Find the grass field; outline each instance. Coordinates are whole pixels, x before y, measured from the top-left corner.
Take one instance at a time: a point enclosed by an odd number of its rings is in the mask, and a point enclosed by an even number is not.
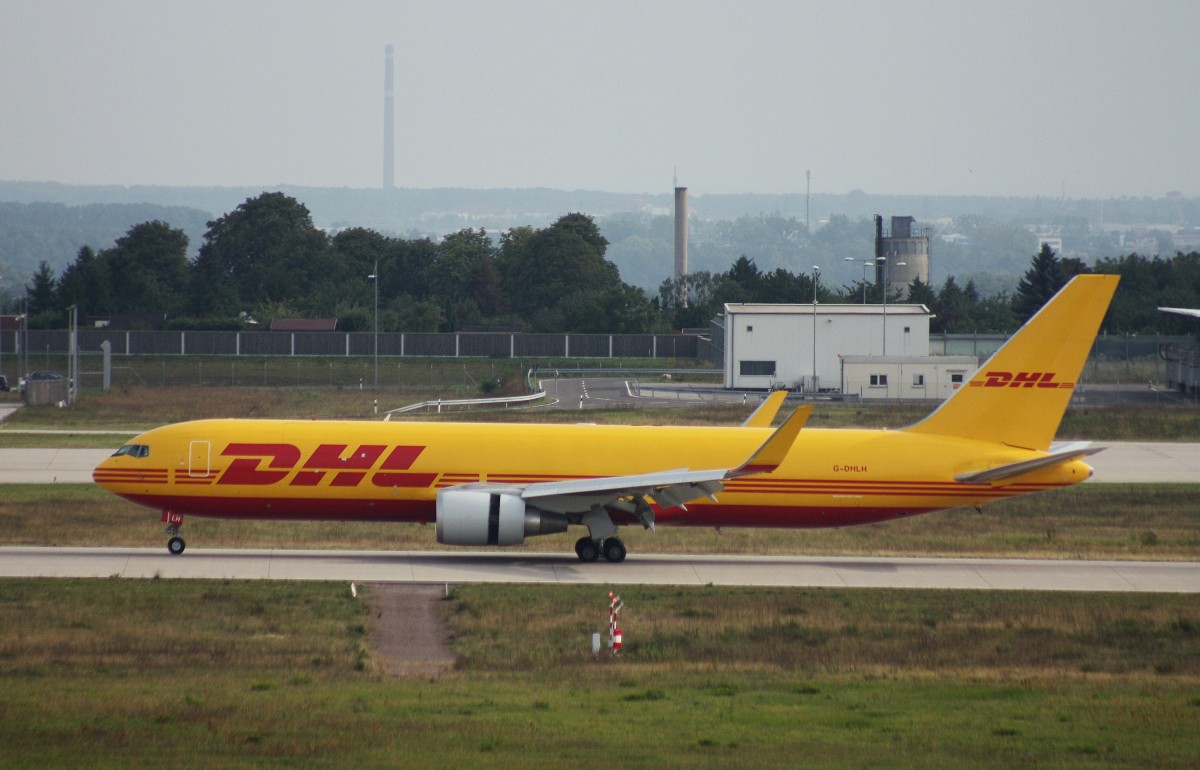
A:
[[[228,581],[0,580],[0,767],[568,767],[614,765],[625,767],[1197,767],[1200,757],[1200,612],[1192,595],[623,587],[625,650],[620,658],[590,655],[590,635],[607,621],[606,587],[459,586],[443,606],[460,664],[436,681],[387,678],[367,641],[373,618],[343,585]],[[666,529],[622,532],[631,551],[1200,559],[1200,485],[1086,486],[994,504],[844,530],[784,531]],[[68,409],[22,409],[10,427],[76,430],[140,428],[204,416],[369,418],[376,394],[352,389],[209,387],[121,388]],[[164,546],[158,517],[89,485],[12,486],[0,495],[0,544]],[[235,546],[410,549],[434,547],[432,526],[242,522],[189,518],[184,529],[193,547]],[[1119,407],[1069,413],[1061,436],[1094,439],[1198,440],[1194,411]],[[921,418],[927,406],[820,405],[809,425],[897,427]],[[690,410],[588,412],[596,422],[741,422],[746,407],[704,407]],[[122,437],[78,435],[54,440],[58,446],[117,446]],[[528,549],[571,552],[573,535],[533,539]],[[0,432],[0,446],[47,446],[47,439]],[[562,419],[553,413],[470,414],[471,419]]]
[[[303,387],[275,388],[245,387],[121,387],[104,394],[86,394],[77,404],[65,409],[49,407],[20,409],[0,426],[0,446],[69,446],[119,446],[121,436],[58,435],[52,438],[7,432],[23,430],[52,430],[61,431],[120,430],[130,434],[171,422],[208,418],[380,419],[385,411],[445,394],[420,390],[405,395],[364,390]],[[1057,436],[1062,439],[1168,441],[1200,441],[1200,422],[1194,409],[1174,406],[1117,405],[1068,409]],[[828,401],[818,403],[807,425],[822,428],[899,428],[917,422],[932,411],[935,405],[912,402],[875,404]],[[756,404],[706,404],[683,408],[587,409],[585,418],[591,422],[637,424],[740,424]],[[394,415],[397,420],[449,420],[571,422],[579,419],[579,411],[543,409],[476,409],[435,414]]]
[[[1089,485],[997,502],[977,513],[972,509],[959,509],[877,524],[842,529],[784,530],[660,528],[655,533],[627,527],[621,532],[630,552],[989,556],[1014,556],[1031,558],[1200,559],[1200,485]],[[6,485],[0,498],[0,545],[165,546],[157,512],[135,506],[91,485]],[[191,547],[343,548],[409,550],[437,548],[432,526],[362,523],[237,521],[188,517],[183,530]],[[531,539],[519,550],[572,552],[577,532]]]
[[[9,767],[574,767],[602,764],[626,767],[1196,767],[1200,759],[1200,617],[1192,597],[978,592],[623,588],[625,649],[620,658],[590,656],[590,635],[606,624],[607,603],[603,587],[459,587],[444,604],[460,665],[436,681],[386,679],[366,643],[371,617],[343,585],[193,581],[0,581],[0,764]]]

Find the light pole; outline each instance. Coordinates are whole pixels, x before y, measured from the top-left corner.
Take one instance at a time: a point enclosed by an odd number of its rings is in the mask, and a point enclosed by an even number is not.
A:
[[[379,377],[378,349],[379,315],[378,261],[376,260],[374,266],[373,272],[367,277],[374,282],[374,384],[374,388],[378,389],[379,384],[378,375]]]
[[[883,263],[883,279],[882,283],[883,295],[882,301],[883,307],[883,326],[882,355],[886,357],[886,346],[887,328],[886,324],[887,316],[887,296],[890,288],[889,277],[889,271],[890,263],[887,257],[881,256],[875,261]],[[896,266],[905,266],[907,262],[899,261]]]
[[[813,300],[812,323],[813,329],[812,352],[812,385],[814,394],[819,391],[817,373],[817,291],[820,272],[819,266],[813,266]]]
[[[863,268],[862,291],[862,304],[866,305],[867,273],[868,267],[872,267],[876,264],[874,260],[864,260],[862,263]],[[843,259],[847,262],[852,262],[856,261],[856,257],[847,257]]]

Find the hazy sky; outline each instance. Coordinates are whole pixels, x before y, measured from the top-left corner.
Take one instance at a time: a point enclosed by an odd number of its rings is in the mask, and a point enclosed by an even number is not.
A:
[[[95,184],[381,186],[384,45],[395,45],[397,187],[545,187],[641,193],[670,191],[673,169],[693,193],[804,192],[806,170],[812,170],[812,191],[1091,197],[1200,194],[1200,7],[1197,0],[940,2],[591,0],[349,1],[0,0],[0,179]]]

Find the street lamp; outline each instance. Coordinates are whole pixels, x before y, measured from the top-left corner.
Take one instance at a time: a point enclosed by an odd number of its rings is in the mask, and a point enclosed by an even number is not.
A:
[[[887,314],[887,296],[890,288],[889,277],[889,271],[890,263],[887,257],[881,255],[875,262],[883,264],[883,279],[882,283],[883,295],[883,313],[882,311],[883,323],[882,356],[886,356],[886,334],[887,328],[886,324]],[[906,262],[902,261],[895,263],[899,266],[906,266]]]
[[[367,277],[374,282],[374,388],[378,390],[379,382],[378,341],[379,325],[379,312],[378,261],[376,260],[374,266],[373,272]]]
[[[820,270],[820,266],[813,266],[813,301],[812,324],[813,330],[812,353],[812,385],[814,393],[818,392],[817,363],[817,292]]]
[[[876,265],[875,260],[864,260],[862,263],[863,268],[862,291],[862,304],[866,305],[867,275],[867,269]],[[852,262],[856,261],[856,257],[847,257],[843,259],[847,262]]]

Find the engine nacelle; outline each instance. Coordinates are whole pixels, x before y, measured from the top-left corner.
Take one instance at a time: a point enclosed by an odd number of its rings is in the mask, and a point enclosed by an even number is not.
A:
[[[481,489],[444,489],[438,491],[436,498],[436,539],[441,544],[474,546],[495,545],[505,546],[522,544],[526,537],[567,531],[568,522],[565,515],[528,508],[518,492]]]

